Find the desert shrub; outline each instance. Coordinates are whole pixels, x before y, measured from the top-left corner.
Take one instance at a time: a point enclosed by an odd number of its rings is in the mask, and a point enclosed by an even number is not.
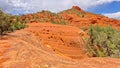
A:
[[[8,24],[3,21],[0,21],[0,35],[4,35],[5,33],[8,29],[7,28],[9,27]]]
[[[98,26],[93,26],[91,25],[88,30],[88,33],[90,37],[89,38],[87,43],[87,47],[90,55],[96,57],[115,57],[120,58],[120,31],[115,29],[110,26],[103,27],[96,25]]]
[[[63,25],[66,25],[67,24],[65,20],[61,20],[59,23]]]
[[[51,21],[53,24],[57,24],[57,22],[53,19],[51,19]]]
[[[87,29],[87,28],[83,26],[84,27],[80,27],[81,30],[86,31]]]
[[[55,21],[57,20],[51,19],[51,21],[53,24],[57,24],[66,25],[67,24],[65,20]]]
[[[0,35],[3,35],[7,33],[8,32],[12,32],[12,31],[21,29],[26,27],[27,25],[25,23],[21,23],[20,21],[20,17],[18,16],[12,16],[8,14],[6,14],[1,11],[0,12]]]
[[[9,21],[10,17],[10,16],[6,14],[4,14],[1,10],[0,13],[0,35],[4,35],[6,31],[7,31],[9,26],[10,26],[9,23],[10,19]]]
[[[19,30],[28,26],[24,23],[20,23],[18,20],[18,22],[11,24],[10,29],[10,31]]]

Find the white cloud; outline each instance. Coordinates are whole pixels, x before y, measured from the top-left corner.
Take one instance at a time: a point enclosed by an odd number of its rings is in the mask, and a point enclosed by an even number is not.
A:
[[[10,13],[11,12],[17,11],[21,10],[19,11],[30,12],[36,12],[42,10],[47,10],[55,12],[58,12],[69,8],[73,6],[74,5],[76,5],[84,9],[85,10],[87,10],[87,8],[103,4],[108,3],[110,3],[114,1],[120,1],[120,0],[0,0],[0,7],[4,9],[5,11]]]
[[[104,15],[111,18],[120,19],[120,12],[115,12],[117,13],[107,13],[102,15]]]

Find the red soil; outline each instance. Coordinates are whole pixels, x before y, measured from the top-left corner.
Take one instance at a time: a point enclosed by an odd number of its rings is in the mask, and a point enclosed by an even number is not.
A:
[[[84,46],[85,44],[83,40],[85,38],[81,37],[86,35],[83,31],[78,29],[78,28],[72,26],[58,25],[47,23],[31,23],[28,28],[11,33],[6,36],[1,38],[0,41],[0,48],[1,52],[0,59],[1,57],[0,64],[0,68],[119,68],[120,66],[120,61],[119,59],[109,58],[90,58],[86,55]]]
[[[47,23],[31,23],[29,26],[31,27],[27,28],[27,30],[35,34],[35,35],[40,37],[41,39],[41,43],[46,46],[51,48],[57,53],[62,54],[69,57],[73,58],[77,58],[81,59],[87,57],[87,55],[85,53],[84,49],[85,49],[84,45],[85,45],[84,41],[82,37],[79,36],[84,35],[86,34],[81,30],[75,27],[62,25],[58,25]]]
[[[2,68],[2,65],[1,64],[7,61],[9,58],[5,56],[5,53],[8,52],[9,48],[10,48],[9,41],[6,41],[6,37],[0,37],[0,68]]]

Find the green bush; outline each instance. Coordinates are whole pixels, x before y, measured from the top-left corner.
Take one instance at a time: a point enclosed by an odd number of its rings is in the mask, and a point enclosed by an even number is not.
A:
[[[94,56],[95,57],[115,57],[120,58],[120,31],[119,31],[115,29],[110,26],[103,27],[96,25],[98,26],[92,26],[92,24],[89,28],[88,33],[90,37],[89,38],[87,44],[88,50],[90,55]]]
[[[20,21],[20,17],[18,16],[12,16],[8,14],[6,14],[1,11],[0,12],[0,35],[3,35],[7,33],[8,32],[12,32],[12,31],[21,29],[26,27],[26,24],[25,23],[21,23]]]
[[[0,35],[4,35],[5,33],[8,29],[6,28],[8,28],[8,24],[3,21],[2,22],[0,21],[1,22],[0,25]]]

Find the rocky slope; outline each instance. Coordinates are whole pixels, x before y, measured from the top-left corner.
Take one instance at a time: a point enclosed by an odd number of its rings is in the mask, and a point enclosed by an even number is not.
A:
[[[94,14],[89,12],[86,12],[77,6],[73,6],[71,9],[65,10],[56,14],[49,11],[44,11],[32,14],[22,15],[21,18],[24,22],[25,21],[32,23],[33,22],[42,22],[40,23],[44,22],[58,24],[64,24],[66,23],[68,25],[76,26],[80,28],[86,28],[90,27],[88,26],[92,24],[94,25],[107,26],[109,25],[114,27],[115,28],[120,28],[120,20],[118,20],[106,17],[98,14]]]
[[[21,18],[22,22],[24,22],[28,23],[28,27],[24,29],[16,31],[12,33],[8,33],[7,35],[1,36],[0,37],[0,68],[120,68],[120,59],[111,58],[107,57],[89,57],[85,46],[86,38],[88,38],[89,37],[87,33],[80,29],[88,30],[87,29],[91,24],[96,25],[104,26],[111,25],[115,28],[119,29],[120,27],[120,21],[103,16],[83,11],[82,9],[76,6],[73,6],[72,8],[56,14],[46,11],[44,11],[32,14],[22,15]]]
[[[31,23],[33,24],[29,24],[29,27],[25,29],[17,31],[14,32],[2,37],[0,37],[0,68],[119,68],[120,66],[120,61],[119,59],[109,58],[90,58],[86,55],[85,50],[83,46],[84,44],[82,39],[82,35],[81,37],[80,34],[85,35],[82,31],[75,27],[69,26],[65,26],[57,25],[46,23]],[[63,28],[60,28],[61,27]]]
[[[59,13],[58,15],[59,15],[64,19],[65,19],[68,24],[69,22],[69,25],[76,26],[81,28],[81,27],[85,28],[90,27],[88,26],[92,24],[95,25],[106,26],[110,25],[116,28],[119,28],[120,26],[120,21],[115,19],[109,18],[101,15],[95,14],[88,12],[86,12],[77,6],[73,6],[72,8]]]

